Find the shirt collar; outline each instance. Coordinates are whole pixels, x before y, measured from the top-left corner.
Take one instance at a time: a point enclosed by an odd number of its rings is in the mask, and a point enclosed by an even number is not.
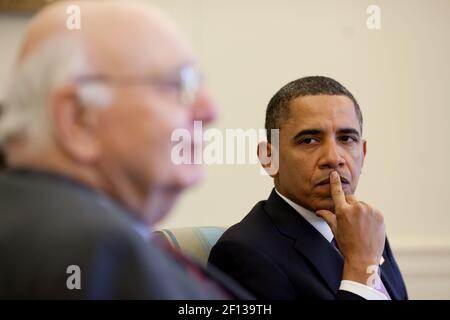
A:
[[[321,218],[311,211],[306,209],[285,197],[275,188],[276,193],[286,202],[293,208],[306,220],[329,242],[333,241],[334,236],[328,224]]]

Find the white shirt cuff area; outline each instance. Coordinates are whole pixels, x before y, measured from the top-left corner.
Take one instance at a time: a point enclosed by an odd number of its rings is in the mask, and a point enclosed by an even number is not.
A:
[[[382,293],[370,287],[357,282],[352,281],[348,280],[342,280],[339,289],[353,293],[367,300],[388,300],[388,298]]]

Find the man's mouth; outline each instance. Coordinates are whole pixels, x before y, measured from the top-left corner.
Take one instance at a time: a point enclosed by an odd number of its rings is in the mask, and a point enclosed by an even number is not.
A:
[[[319,186],[330,184],[330,178],[328,178],[330,177],[326,178],[321,181],[316,185]],[[345,178],[341,176],[340,179],[342,184],[349,184],[349,181]]]

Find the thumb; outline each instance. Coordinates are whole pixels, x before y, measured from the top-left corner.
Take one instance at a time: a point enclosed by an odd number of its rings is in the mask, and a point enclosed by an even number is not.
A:
[[[318,210],[317,212],[316,210],[316,215],[324,219],[331,229],[334,235],[336,235],[336,227],[337,225],[336,218],[335,214],[328,210]]]

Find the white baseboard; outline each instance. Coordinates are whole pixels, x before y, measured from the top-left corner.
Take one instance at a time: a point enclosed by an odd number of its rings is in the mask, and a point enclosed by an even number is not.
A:
[[[450,299],[450,245],[445,245],[441,242],[438,246],[430,245],[425,246],[421,245],[407,245],[393,246],[393,250],[406,284],[410,299]]]

